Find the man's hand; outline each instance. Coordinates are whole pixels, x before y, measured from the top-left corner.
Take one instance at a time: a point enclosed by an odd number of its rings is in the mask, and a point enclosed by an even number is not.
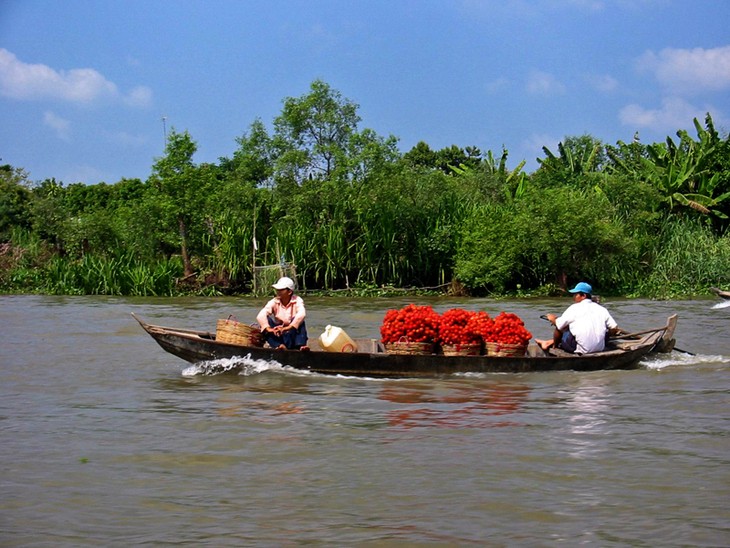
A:
[[[287,326],[282,325],[278,325],[273,328],[268,329],[276,335],[279,336],[285,331],[288,331],[296,328],[290,324],[285,325]]]

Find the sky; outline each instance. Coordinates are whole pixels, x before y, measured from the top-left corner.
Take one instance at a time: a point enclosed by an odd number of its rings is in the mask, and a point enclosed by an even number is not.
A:
[[[165,134],[187,131],[198,146],[195,163],[218,163],[221,157],[232,157],[239,139],[258,118],[271,130],[286,98],[305,96],[317,78],[359,106],[360,130],[370,128],[382,137],[395,136],[403,153],[422,140],[435,150],[454,145],[508,153],[508,168],[513,169],[523,160],[528,174],[537,168],[543,145],[557,153],[557,144],[568,136],[590,135],[606,143],[630,142],[637,131],[643,144],[663,141],[683,128],[696,138],[692,120],[711,112],[716,128],[726,135],[730,123],[730,2],[721,0],[18,0],[0,0],[0,163],[25,169],[34,183],[50,178],[63,183],[114,183],[126,178],[148,179],[155,161],[164,155]]]

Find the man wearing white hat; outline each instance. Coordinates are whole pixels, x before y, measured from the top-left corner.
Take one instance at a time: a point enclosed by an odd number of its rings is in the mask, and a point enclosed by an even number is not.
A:
[[[294,294],[295,285],[292,279],[288,277],[282,277],[272,286],[276,291],[276,296],[263,307],[257,316],[257,320],[264,338],[270,347],[278,349],[297,349],[306,350],[308,337],[305,323],[306,311],[303,300],[298,296]]]
[[[546,318],[555,326],[553,340],[535,340],[544,351],[553,346],[572,353],[585,354],[604,350],[607,336],[620,331],[617,324],[608,311],[603,306],[592,300],[592,286],[585,282],[581,282],[569,291],[573,296],[574,303],[560,316],[553,314],[547,314]]]

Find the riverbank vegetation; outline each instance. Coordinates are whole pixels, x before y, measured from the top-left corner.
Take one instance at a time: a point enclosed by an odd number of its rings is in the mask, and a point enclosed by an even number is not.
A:
[[[357,105],[318,79],[302,97],[287,98],[270,128],[256,119],[237,141],[237,151],[214,164],[193,162],[198,145],[187,131],[170,131],[164,155],[153,162],[148,180],[123,179],[113,184],[65,183],[51,179],[33,183],[22,167],[0,166],[0,292],[14,293],[137,295],[242,294],[255,290],[257,266],[279,264],[294,265],[302,290],[374,294],[411,288],[474,295],[548,295],[584,278],[605,293],[663,298],[706,293],[709,287],[730,285],[730,138],[716,129],[709,113],[703,121],[694,120],[696,136],[683,130],[659,143],[642,144],[638,139],[609,145],[589,135],[566,137],[554,152],[545,147],[536,172],[525,173],[522,162],[510,169],[508,151],[482,151],[474,146],[453,146],[436,151],[423,141],[404,154],[398,151],[396,137],[383,137],[362,126]]]

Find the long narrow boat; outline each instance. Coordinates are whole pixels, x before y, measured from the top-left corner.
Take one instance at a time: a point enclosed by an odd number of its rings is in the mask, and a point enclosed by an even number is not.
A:
[[[552,349],[548,353],[531,344],[525,356],[455,356],[439,354],[388,354],[380,342],[374,339],[356,339],[358,352],[324,352],[314,341],[310,351],[282,350],[225,343],[217,340],[214,333],[147,324],[136,315],[132,314],[146,332],[166,351],[188,362],[197,363],[218,359],[237,358],[245,359],[273,361],[295,369],[319,373],[367,377],[436,377],[464,373],[526,372],[568,370],[583,371],[637,368],[642,358],[653,351],[670,351],[673,346],[677,315],[671,316],[663,327],[626,335],[619,339],[612,340],[605,351],[584,355],[575,355]]]

